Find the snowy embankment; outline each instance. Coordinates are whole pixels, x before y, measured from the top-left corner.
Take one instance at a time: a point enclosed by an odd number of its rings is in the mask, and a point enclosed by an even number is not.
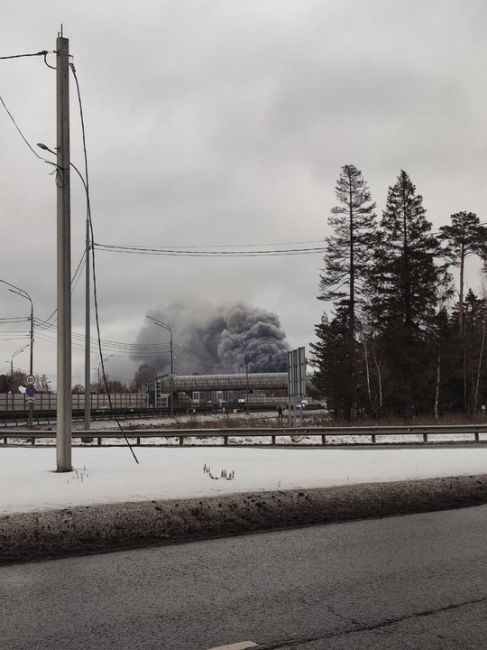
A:
[[[0,514],[48,510],[85,505],[214,496],[235,493],[313,488],[377,482],[387,482],[451,476],[461,476],[487,473],[487,448],[477,447],[469,448],[362,448],[358,449],[198,448],[134,448],[140,463],[135,463],[128,448],[73,448],[73,472],[56,474],[56,452],[54,448],[5,448],[0,450]],[[222,469],[233,474],[233,479],[221,478]]]

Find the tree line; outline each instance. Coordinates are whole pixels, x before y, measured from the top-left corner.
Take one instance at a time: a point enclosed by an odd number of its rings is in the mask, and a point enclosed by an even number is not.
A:
[[[476,256],[487,266],[487,229],[474,212],[463,211],[452,214],[449,222],[435,233],[427,218],[422,198],[406,172],[402,170],[394,184],[388,188],[386,205],[380,218],[363,173],[352,164],[341,168],[335,189],[337,204],[331,211],[329,222],[331,233],[326,239],[324,266],[320,275],[319,298],[331,306],[315,329],[317,340],[310,344],[312,364],[316,369],[313,381],[315,392],[326,397],[337,418],[349,419],[358,414],[379,418],[392,415],[407,417],[420,414],[439,416],[447,412],[474,413],[487,398],[487,369],[484,362],[486,342],[487,296],[475,294],[472,288],[466,287],[465,268],[467,257]],[[452,272],[455,267],[459,270],[458,287],[454,287]]]
[[[90,392],[95,393],[106,393],[108,388],[108,393],[123,393],[146,392],[153,386],[157,374],[155,369],[146,364],[141,364],[135,373],[132,382],[128,386],[124,383],[118,380],[107,379],[106,383],[101,379],[90,385]],[[21,370],[13,370],[11,374],[0,374],[0,393],[19,393],[19,387],[27,386],[27,373]],[[37,392],[51,392],[50,383],[45,374],[36,374],[34,386]],[[71,392],[74,394],[81,394],[85,392],[84,384],[77,383],[72,386]]]

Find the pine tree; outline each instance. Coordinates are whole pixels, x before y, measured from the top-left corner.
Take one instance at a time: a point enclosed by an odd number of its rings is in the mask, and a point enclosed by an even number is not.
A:
[[[460,271],[459,288],[459,317],[458,321],[460,333],[463,333],[464,307],[464,278],[465,262],[468,255],[478,255],[485,263],[487,259],[487,228],[481,224],[478,216],[471,212],[462,211],[451,215],[451,225],[440,227],[440,232],[439,239],[445,243],[444,253],[449,262],[455,266],[459,266]]]
[[[353,165],[344,165],[336,184],[335,191],[339,204],[331,210],[329,225],[335,230],[326,240],[325,267],[321,275],[319,299],[333,302],[336,309],[345,310],[347,315],[347,327],[349,339],[353,339],[356,327],[357,306],[363,304],[363,288],[371,262],[376,228],[375,204],[372,200],[370,192],[361,172]]]
[[[364,287],[371,261],[376,227],[375,203],[372,201],[370,192],[361,172],[353,165],[344,165],[341,170],[335,189],[338,205],[332,208],[329,223],[333,230],[332,234],[326,239],[325,265],[320,278],[320,292],[319,299],[332,302],[337,318],[324,330],[320,324],[316,329],[318,336],[330,334],[329,327],[336,328],[338,321],[343,330],[344,340],[344,358],[339,368],[341,375],[337,385],[342,386],[341,404],[340,408],[348,420],[351,416],[352,405],[356,398],[355,391],[357,384],[355,354],[357,323],[357,313],[363,303]],[[348,381],[341,381],[345,375]]]

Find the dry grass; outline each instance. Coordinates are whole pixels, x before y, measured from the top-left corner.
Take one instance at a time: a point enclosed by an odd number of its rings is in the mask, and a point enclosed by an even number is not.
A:
[[[279,419],[276,414],[267,412],[260,414],[252,413],[248,415],[244,413],[230,414],[184,416],[154,420],[148,420],[130,423],[124,422],[124,428],[133,430],[168,429],[174,430],[185,429],[196,429],[205,430],[212,429],[235,428],[255,429],[264,428],[280,428],[294,425],[288,423],[287,415]],[[294,427],[329,427],[372,426],[376,425],[387,426],[445,425],[481,424],[486,422],[480,415],[472,416],[467,416],[460,414],[448,414],[436,419],[432,416],[418,416],[413,418],[385,417],[378,421],[372,418],[362,417],[354,418],[350,423],[344,420],[334,419],[324,412],[304,411],[302,419],[298,414]]]

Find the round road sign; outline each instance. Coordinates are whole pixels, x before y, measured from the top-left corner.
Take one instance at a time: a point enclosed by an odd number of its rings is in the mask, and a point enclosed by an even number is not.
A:
[[[26,383],[29,385],[33,385],[35,382],[35,377],[32,375],[28,375],[26,378]]]
[[[26,390],[26,394],[29,398],[33,398],[35,396],[36,392],[36,391],[34,387],[35,386],[29,385]]]

